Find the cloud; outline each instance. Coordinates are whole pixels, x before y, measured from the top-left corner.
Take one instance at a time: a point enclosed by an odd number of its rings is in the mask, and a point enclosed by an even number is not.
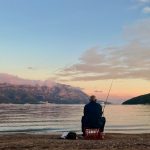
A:
[[[85,63],[90,64],[95,64],[100,63],[104,61],[102,57],[101,56],[101,55],[97,50],[98,47],[94,47],[94,48],[89,49],[86,51],[85,52],[81,57],[79,60]]]
[[[102,93],[103,91],[96,90],[93,92],[98,93]]]
[[[27,67],[28,70],[35,70],[35,68],[33,67]]]
[[[79,59],[78,63],[72,65],[61,70],[57,75],[59,79],[65,81],[69,80],[74,81],[92,81],[96,80],[113,79],[125,79],[129,78],[140,79],[150,80],[150,28],[149,23],[150,25],[150,19],[144,19],[146,20],[139,21],[136,23],[130,26],[124,28],[124,36],[127,42],[127,44],[119,47],[118,46],[102,48],[97,47],[91,48],[85,51]]]
[[[143,12],[146,13],[150,13],[150,7],[148,6],[144,8],[143,7]]]
[[[134,4],[131,8],[134,9],[140,9],[141,11],[142,12],[148,14],[146,13],[150,13],[150,0],[133,0]]]
[[[150,3],[150,0],[138,0],[138,2],[143,3]]]
[[[124,27],[123,38],[124,36],[125,40],[130,40],[135,41],[135,40],[139,41],[143,43],[148,43],[149,45],[150,39],[150,18],[146,18],[148,19],[144,19],[140,20],[133,24],[129,26]]]

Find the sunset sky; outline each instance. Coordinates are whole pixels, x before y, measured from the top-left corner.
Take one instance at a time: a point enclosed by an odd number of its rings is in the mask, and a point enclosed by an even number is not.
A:
[[[114,79],[110,99],[114,101],[122,101],[135,96],[143,94],[150,93],[150,0],[0,0],[0,73],[5,73],[20,76],[18,77],[29,79],[43,80],[50,79],[60,83],[68,84],[77,87],[79,87],[89,95],[94,94],[100,99],[104,100],[108,91],[111,81]]]

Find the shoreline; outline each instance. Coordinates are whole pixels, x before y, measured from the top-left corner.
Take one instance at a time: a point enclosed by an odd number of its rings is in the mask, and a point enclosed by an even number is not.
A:
[[[150,150],[150,133],[136,134],[132,134],[112,133],[106,133],[105,136],[104,140],[86,140],[80,135],[78,135],[78,139],[76,140],[72,140],[60,139],[61,134],[36,134],[22,133],[18,133],[16,134],[0,134],[0,150],[21,150],[64,150],[62,149],[76,150],[80,149],[84,150],[88,149],[92,149],[109,150],[107,149],[116,150],[121,150],[119,149],[126,150]]]
[[[7,135],[17,135],[21,134],[25,135],[23,134],[30,135],[54,135],[58,136],[63,134],[65,132],[72,132],[70,131],[56,132],[46,132],[48,133],[40,132],[21,132],[15,131],[17,132],[12,131],[6,132],[0,131],[0,136]],[[139,130],[139,133],[135,132],[105,132],[103,133],[108,135],[110,134],[114,134],[129,135],[139,135],[150,134],[150,132],[140,132]],[[74,132],[78,135],[80,136],[82,133],[77,131],[73,131],[75,130],[71,131]]]

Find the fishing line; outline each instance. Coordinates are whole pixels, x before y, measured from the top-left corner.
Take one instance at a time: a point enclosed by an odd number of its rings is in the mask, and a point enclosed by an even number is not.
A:
[[[113,81],[115,80],[112,80],[108,93],[106,99],[104,103],[104,105],[103,109],[102,114],[104,114],[104,111],[109,97],[111,89],[112,89]]]

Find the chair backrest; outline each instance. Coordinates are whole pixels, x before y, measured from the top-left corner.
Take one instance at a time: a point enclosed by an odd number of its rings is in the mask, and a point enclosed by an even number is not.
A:
[[[96,128],[96,129],[91,128],[93,129],[89,128],[86,128],[85,130],[85,134],[84,138],[88,140],[100,140],[104,139],[104,136],[103,133],[100,131],[101,130]]]

